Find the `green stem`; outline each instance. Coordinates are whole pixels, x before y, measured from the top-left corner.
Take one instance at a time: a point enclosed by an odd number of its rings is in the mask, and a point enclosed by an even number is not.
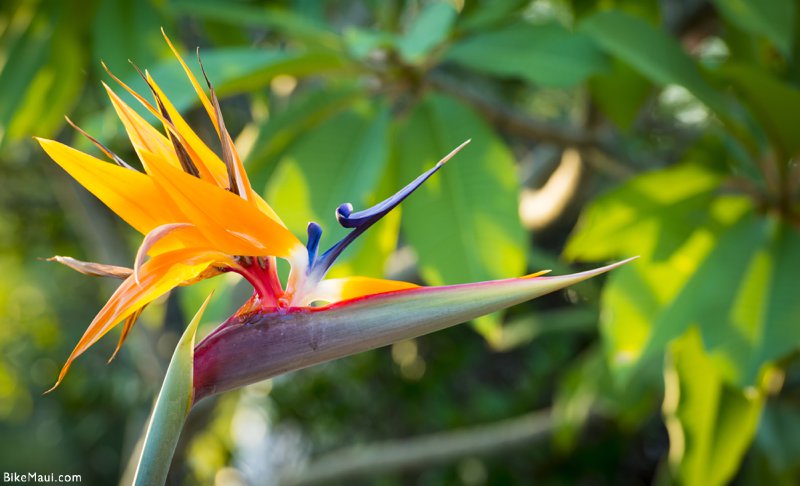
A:
[[[180,339],[171,360],[148,425],[141,456],[139,460],[133,482],[135,486],[164,485],[179,438],[193,401],[193,364],[195,335],[198,324],[209,299],[206,299]]]

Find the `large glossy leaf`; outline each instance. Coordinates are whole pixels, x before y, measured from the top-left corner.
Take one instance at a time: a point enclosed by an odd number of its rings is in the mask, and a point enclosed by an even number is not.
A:
[[[365,105],[336,114],[306,134],[285,152],[279,165],[270,180],[267,191],[268,199],[290,228],[297,234],[304,234],[309,221],[316,221],[324,227],[323,246],[331,245],[345,234],[346,230],[340,227],[334,218],[335,210],[341,203],[350,202],[357,208],[365,206],[367,196],[371,194],[383,173],[389,152],[388,130],[389,114],[387,109],[378,109]]]
[[[257,7],[243,4],[239,2],[204,0],[174,0],[169,2],[169,9],[175,13],[195,16],[217,22],[224,22],[239,26],[258,27],[278,30],[294,39],[300,40],[309,45],[336,49],[339,45],[339,40],[336,34],[325,25],[291,10],[273,7]]]
[[[750,206],[746,198],[736,197],[712,198],[710,191],[719,183],[715,175],[690,164],[641,176],[615,191],[625,196],[618,201],[610,197],[601,197],[589,208],[576,233],[568,245],[567,255],[574,258],[608,258],[633,251],[643,257],[642,264],[620,270],[610,277],[604,289],[602,300],[601,329],[611,367],[617,379],[627,381],[635,370],[649,370],[650,360],[642,361],[642,351],[652,342],[654,333],[665,332],[672,323],[662,330],[655,324],[662,312],[667,309],[715,247],[721,232],[741,218]],[[657,350],[662,350],[666,341],[680,334],[682,329],[668,335],[653,352],[654,359]],[[605,222],[619,231],[620,237],[616,238],[606,232]],[[627,225],[635,226],[635,232],[627,233]],[[693,302],[686,293],[687,303]],[[690,178],[676,177],[681,174]]]
[[[726,346],[738,346],[739,341],[735,327],[731,325],[735,319],[733,305],[742,290],[749,266],[768,234],[766,221],[753,215],[747,215],[729,229],[720,234],[713,249],[692,274],[675,298],[658,315],[653,321],[653,332],[642,352],[642,360],[663,351],[668,342],[684,333],[692,325],[698,325],[703,333],[704,339],[709,339],[713,334],[716,342],[723,341]],[[723,338],[718,333],[725,333]]]
[[[679,247],[684,244],[689,236],[707,216],[708,205],[715,196],[714,192],[722,180],[720,174],[696,163],[685,163],[667,169],[646,173],[599,197],[583,213],[577,227],[566,246],[565,255],[568,259],[579,259],[593,261],[633,254],[641,255],[658,260],[668,257]]]
[[[800,456],[800,413],[792,395],[788,394],[769,401],[765,407],[757,433],[755,443],[764,455],[772,474],[785,476],[783,482],[776,481],[772,484],[793,484],[797,474],[798,464],[796,458]]]
[[[98,3],[92,27],[92,65],[98,73],[102,73],[101,60],[113,70],[129,69],[129,59],[142,67],[151,67],[157,58],[157,54],[165,51],[165,43],[156,35],[163,24],[152,0],[102,0]]]
[[[769,239],[754,256],[740,291],[731,307],[730,328],[714,327],[703,329],[704,342],[718,357],[721,367],[731,370],[732,378],[742,385],[750,385],[756,382],[764,365],[777,360],[800,348],[800,329],[795,325],[800,315],[800,302],[795,291],[796,269],[800,267],[800,233],[793,227],[774,221],[768,221]]]
[[[202,62],[217,92],[221,95],[264,87],[278,74],[299,76],[340,71],[346,68],[347,63],[341,55],[330,51],[316,50],[299,51],[243,48],[222,48],[211,50],[200,50]],[[154,78],[162,87],[178,110],[184,109],[196,103],[197,97],[191,88],[181,67],[174,59],[170,57],[150,70]],[[188,55],[184,54],[188,64],[198,78],[202,80],[202,72],[191,51]],[[131,74],[129,82],[139,92],[147,92],[147,87],[140,78]]]
[[[612,10],[595,14],[585,19],[581,24],[579,30],[592,38],[610,54],[625,62],[656,84],[663,86],[673,84],[682,86],[719,115],[727,115],[728,110],[723,96],[704,79],[697,66],[683,50],[677,41],[663,30],[659,30],[638,18],[619,11]]]
[[[798,154],[800,150],[800,139],[797,135],[796,127],[800,125],[800,90],[752,66],[740,64],[733,64],[724,67],[721,72],[733,85],[741,95],[746,104],[752,111],[771,140],[782,152],[779,156],[788,159]]]
[[[713,2],[720,13],[729,21],[749,33],[765,37],[771,41],[786,55],[790,55],[796,26],[797,5],[794,1],[733,0],[732,0],[714,0]]]
[[[694,329],[671,346],[672,367],[666,371],[664,408],[670,439],[670,459],[680,483],[689,486],[712,486],[726,484],[738,469],[741,460],[755,434],[764,401],[763,393],[758,390],[745,391],[729,388],[714,365],[711,357],[704,351],[699,333]]]
[[[457,14],[453,6],[446,2],[431,2],[425,6],[404,35],[398,40],[398,50],[404,58],[412,62],[419,62],[438,45],[446,39],[455,20]]]
[[[412,179],[466,139],[472,138],[472,142],[466,147],[442,170],[404,203],[403,231],[418,254],[424,277],[432,284],[458,283],[518,275],[524,270],[524,234],[517,217],[517,184],[512,156],[506,147],[483,121],[468,108],[449,98],[441,96],[430,96],[417,106],[412,114],[399,128],[395,147],[398,160],[399,183]]]
[[[503,143],[479,117],[468,108],[447,97],[432,95],[421,102],[398,129],[395,149],[398,162],[399,185],[411,180],[465,140],[471,138],[472,142],[403,204],[402,228],[407,240],[416,251],[422,275],[428,283],[436,285],[467,282],[521,275],[525,268],[525,237],[517,216],[517,184],[513,158]]]
[[[201,52],[202,62],[219,96],[266,87],[275,76],[281,74],[302,76],[325,72],[337,72],[347,68],[341,55],[328,51],[314,50],[301,52],[243,48],[221,48]],[[183,111],[199,103],[198,99],[179,63],[170,57],[149,70],[178,111]],[[84,125],[87,130],[102,140],[108,140],[115,134],[122,134],[121,125],[114,121],[113,109],[100,116],[95,116]],[[147,93],[149,89],[138,74],[127,75],[122,71],[116,73],[139,93]],[[193,55],[184,51],[183,56],[198,79],[203,79],[200,67]],[[122,91],[121,96],[134,106],[139,106],[138,102]],[[140,110],[151,122],[155,122],[155,118]]]
[[[59,2],[41,5],[23,2],[19,6],[11,7],[13,14],[6,18],[5,22],[10,25],[0,36],[0,50],[3,54],[0,60],[0,142],[29,137],[33,132],[42,135],[52,134],[63,122],[63,115],[75,101],[85,74],[80,70],[84,57],[81,50],[77,31],[67,27],[76,20],[76,13]]]
[[[589,81],[589,88],[593,101],[604,114],[625,131],[630,128],[648,97],[653,91],[652,83],[646,78],[628,65],[614,58],[610,63],[608,72],[600,73],[592,77]]]
[[[274,107],[269,118],[258,129],[258,133],[251,149],[244,155],[252,185],[258,190],[265,188],[268,180],[283,154],[296,143],[301,143],[305,135],[314,131],[318,125],[353,104],[364,95],[360,88],[351,86],[331,87],[325,90],[316,91],[306,94],[297,94],[290,99],[288,105],[282,108]]]
[[[579,84],[592,74],[606,69],[607,63],[605,57],[592,40],[583,34],[569,31],[559,24],[534,25],[526,23],[516,23],[497,30],[479,33],[465,38],[452,46],[445,55],[446,59],[475,70],[499,76],[518,77],[537,85],[565,87]]]
[[[186,417],[193,402],[193,363],[195,334],[205,308],[211,296],[209,295],[184,332],[176,347],[148,424],[141,456],[139,460],[133,482],[137,486],[164,485],[175,449]]]

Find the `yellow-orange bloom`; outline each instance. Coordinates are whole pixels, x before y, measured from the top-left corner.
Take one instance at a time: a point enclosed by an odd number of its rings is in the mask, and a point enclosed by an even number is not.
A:
[[[117,324],[125,322],[120,345],[144,306],[173,288],[229,271],[240,273],[254,285],[255,295],[250,304],[263,308],[307,305],[313,300],[337,301],[372,294],[415,287],[410,283],[361,278],[331,280],[320,286],[326,269],[311,273],[314,262],[309,260],[309,249],[292,234],[269,205],[252,189],[242,162],[226,129],[214,90],[208,79],[209,96],[165,35],[167,42],[183,68],[216,130],[222,147],[222,157],[211,150],[189,126],[148,73],[142,73],[156,102],[152,104],[111,74],[115,80],[161,122],[165,131],[157,130],[119,97],[110,86],[104,85],[144,170],[137,171],[94,139],[89,137],[114,163],[106,162],[53,140],[37,139],[49,156],[82,185],[144,236],[132,272],[115,272],[113,276],[124,277],[124,281],[93,320],[64,365],[54,388],[61,382],[73,361]],[[274,261],[277,256],[289,260],[293,268],[288,287],[285,291],[278,280]],[[56,257],[60,261],[89,274],[107,274],[98,265]]]

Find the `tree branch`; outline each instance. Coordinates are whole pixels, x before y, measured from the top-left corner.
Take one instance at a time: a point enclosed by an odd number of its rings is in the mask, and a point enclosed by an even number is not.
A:
[[[433,465],[448,463],[467,456],[485,456],[525,445],[543,442],[549,438],[558,425],[549,409],[489,424],[406,439],[354,446],[323,455],[302,469],[285,474],[278,483],[284,486],[294,486],[326,483],[359,477],[361,478],[383,473],[425,468]]]
[[[498,130],[523,138],[539,142],[548,142],[564,146],[570,146],[578,148],[598,148],[606,152],[608,148],[595,134],[579,128],[549,124],[521,114],[500,100],[487,97],[486,95],[439,72],[428,74],[426,80],[432,87],[458,98],[476,109],[490,122],[496,126]]]

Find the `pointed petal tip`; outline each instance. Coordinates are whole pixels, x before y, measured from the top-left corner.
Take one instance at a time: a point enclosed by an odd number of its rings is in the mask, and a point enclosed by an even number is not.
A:
[[[471,142],[471,139],[467,139],[454,149],[437,163],[435,167],[440,167],[446,163],[467,145]]]
[[[639,258],[639,256],[635,256],[617,262],[593,269],[569,275],[550,277],[551,278],[579,278],[581,281],[610,271],[628,263]]]

